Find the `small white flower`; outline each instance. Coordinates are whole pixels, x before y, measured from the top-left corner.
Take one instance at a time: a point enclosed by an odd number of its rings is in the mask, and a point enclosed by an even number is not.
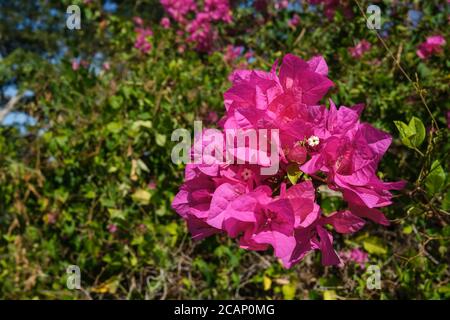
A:
[[[310,136],[307,141],[309,146],[313,147],[318,145],[320,141],[319,137],[318,137],[314,135],[312,136]]]

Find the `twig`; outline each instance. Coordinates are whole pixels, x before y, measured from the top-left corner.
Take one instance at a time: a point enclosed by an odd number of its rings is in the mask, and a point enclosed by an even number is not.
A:
[[[19,94],[21,95],[16,95],[10,99],[3,109],[0,110],[0,122],[2,122],[5,117],[6,117],[8,113],[12,111],[15,106],[23,96],[23,94]]]
[[[304,35],[306,31],[306,30],[307,29],[303,28],[300,33],[299,35],[296,39],[293,44],[293,46],[294,48],[297,44],[298,43],[300,42]]]

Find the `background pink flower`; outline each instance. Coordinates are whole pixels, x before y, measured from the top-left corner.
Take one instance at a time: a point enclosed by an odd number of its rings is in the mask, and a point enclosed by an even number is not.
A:
[[[364,54],[365,53],[371,49],[371,45],[368,41],[364,40],[362,40],[353,47],[352,47],[348,49],[350,54],[352,57],[357,59],[361,58]]]
[[[169,18],[165,17],[162,18],[160,23],[163,28],[165,29],[169,29],[171,25],[170,20]]]
[[[151,50],[152,46],[150,40],[147,38],[153,35],[152,29],[148,28],[137,27],[135,30],[136,34],[136,37],[134,45],[135,48],[140,50],[141,52],[145,54],[149,52]]]
[[[349,250],[340,252],[339,255],[342,260],[343,264],[351,262],[357,264],[363,269],[365,268],[365,264],[369,261],[368,257],[368,253],[358,248],[356,248]]]
[[[427,59],[431,56],[442,52],[443,51],[443,47],[446,43],[445,39],[444,37],[440,35],[435,35],[437,36],[431,36],[426,38],[426,41],[419,45],[418,49],[416,52],[420,59]]]

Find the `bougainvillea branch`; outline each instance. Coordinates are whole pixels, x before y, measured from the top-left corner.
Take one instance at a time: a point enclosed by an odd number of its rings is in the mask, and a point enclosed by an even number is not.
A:
[[[194,145],[193,152],[197,159],[203,155],[203,162],[191,163],[186,166],[185,181],[171,205],[186,221],[194,239],[200,239],[221,232],[238,239],[240,247],[250,250],[265,250],[272,247],[277,258],[288,268],[297,263],[310,251],[321,250],[323,265],[336,265],[341,262],[333,247],[333,238],[329,225],[338,233],[353,233],[361,229],[368,220],[384,225],[390,224],[379,208],[390,205],[392,196],[389,191],[403,188],[404,182],[383,182],[377,176],[377,166],[391,142],[391,135],[359,120],[364,107],[361,103],[352,107],[337,107],[330,99],[328,108],[324,105],[318,104],[334,84],[328,77],[328,66],[320,55],[306,61],[289,53],[284,58],[280,67],[275,63],[270,72],[255,70],[236,70],[232,76],[233,85],[224,95],[226,113],[219,123],[225,132],[236,130],[236,135],[254,130],[278,130],[279,138],[278,158],[280,162],[279,169],[275,174],[265,175],[260,172],[260,167],[269,165],[263,161],[234,163],[224,162],[204,163],[209,159]],[[322,184],[341,194],[348,207],[325,216],[316,200],[316,190]],[[242,147],[231,145],[232,150],[241,150],[235,156],[242,160],[241,154],[261,154],[261,143],[257,146],[247,143]],[[202,138],[202,147],[208,146],[209,134],[205,131],[197,138]],[[227,149],[230,145],[221,143],[218,148]]]

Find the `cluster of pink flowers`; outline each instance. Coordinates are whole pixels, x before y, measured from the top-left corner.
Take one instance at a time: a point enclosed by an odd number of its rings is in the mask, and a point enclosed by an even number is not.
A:
[[[109,233],[113,234],[117,232],[118,229],[116,224],[111,223],[109,224],[108,224],[107,228],[109,232]]]
[[[276,10],[282,10],[288,8],[289,4],[289,1],[287,0],[275,0],[274,6]]]
[[[435,35],[437,36],[431,36],[426,38],[426,41],[420,44],[417,51],[416,52],[420,59],[427,59],[431,56],[435,54],[438,54],[443,51],[443,47],[446,43],[445,39],[444,37],[440,35]]]
[[[363,269],[365,268],[365,264],[369,261],[368,257],[368,253],[358,248],[357,248],[347,251],[341,251],[340,254],[339,254],[343,264],[342,263],[342,267],[345,263],[352,262],[357,264]]]
[[[167,17],[163,17],[160,22],[161,26],[165,29],[169,29],[171,27],[171,23],[169,18]]]
[[[221,21],[225,23],[230,23],[232,19],[231,12],[228,0],[205,0],[203,4],[203,8],[201,11],[194,0],[159,0],[172,19],[179,24],[180,29],[187,32],[186,38],[188,42],[194,43],[198,51],[207,52],[211,50],[215,41],[218,37],[218,33],[215,24]],[[188,16],[193,12],[194,18],[190,20]],[[165,21],[164,25],[170,25],[170,22]]]
[[[229,45],[225,48],[224,59],[226,62],[231,64],[241,56],[244,50],[244,47],[240,46],[237,46]]]
[[[358,43],[353,47],[350,47],[348,50],[350,54],[353,58],[358,59],[362,57],[365,53],[371,49],[371,44],[366,40],[364,39]]]
[[[87,60],[79,59],[73,59],[72,62],[71,67],[72,65],[72,70],[77,71],[80,67],[80,66],[86,69],[88,68],[90,64]]]
[[[135,25],[136,38],[135,41],[134,46],[135,48],[140,50],[141,52],[145,54],[149,52],[150,51],[152,47],[151,43],[148,38],[154,34],[150,28],[145,28],[144,25],[143,20],[139,17],[135,17],[133,18]]]
[[[299,15],[295,14],[294,14],[292,18],[288,21],[288,26],[292,28],[294,28],[299,25],[300,21],[300,19]]]
[[[314,5],[318,5],[323,4],[324,13],[327,18],[331,20],[334,18],[335,14],[338,9],[341,9],[343,13],[346,18],[350,18],[354,15],[349,4],[349,2],[338,0],[308,0],[309,3]]]
[[[195,11],[197,8],[196,4],[194,0],[160,0],[160,2],[169,15],[176,21],[180,23],[182,23],[186,22],[186,15],[191,11]]]
[[[211,162],[193,163],[186,165],[184,182],[172,203],[173,208],[185,219],[194,239],[200,239],[221,232],[239,240],[240,247],[250,250],[265,250],[272,247],[277,257],[287,269],[301,260],[308,253],[314,250],[321,250],[323,265],[337,265],[341,261],[333,246],[333,238],[329,225],[338,233],[348,234],[360,230],[368,219],[386,226],[390,222],[378,208],[391,205],[392,194],[388,191],[402,189],[405,182],[382,182],[377,175],[377,165],[391,143],[391,135],[359,120],[364,105],[337,108],[330,99],[330,108],[318,103],[334,84],[328,77],[328,66],[320,55],[306,61],[289,53],[284,58],[280,67],[275,63],[270,72],[255,70],[238,70],[233,73],[233,85],[224,95],[226,114],[218,123],[225,130],[277,130],[279,134],[279,171],[272,175],[262,174],[261,168],[270,164],[260,162],[237,164]],[[325,216],[316,200],[316,189],[323,184],[336,192],[340,192],[348,207]],[[288,171],[293,168],[300,174],[297,182],[288,179]],[[251,151],[247,144],[242,152],[246,154]],[[208,134],[207,129],[203,134],[202,144]],[[194,143],[193,153],[197,153]]]
[[[248,64],[252,62],[254,58],[254,54],[253,51],[249,50],[247,52],[243,46],[239,46],[227,45],[225,48],[223,55],[224,61],[228,64],[232,66],[236,69],[243,69],[248,68]],[[231,83],[233,80],[233,74],[228,75],[228,79]]]

